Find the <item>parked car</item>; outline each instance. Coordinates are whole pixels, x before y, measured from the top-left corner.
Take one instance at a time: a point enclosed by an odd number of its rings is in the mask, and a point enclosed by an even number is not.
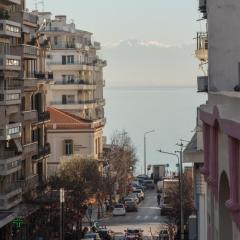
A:
[[[128,240],[142,240],[143,238],[143,230],[139,229],[128,229],[124,232],[126,232],[125,239]]]
[[[113,235],[113,240],[125,240],[125,234],[120,232],[115,232]]]
[[[167,229],[163,229],[161,230],[160,231],[159,236],[159,240],[170,240],[169,231]]]
[[[136,211],[137,213],[138,209],[138,206],[136,202],[130,201],[126,201],[125,203],[125,207],[127,212],[132,211]]]
[[[153,180],[145,180],[144,179],[143,184],[147,189],[155,189],[155,186]]]
[[[84,235],[84,239],[90,239],[97,240],[101,240],[101,239],[98,233],[93,232],[89,232]]]
[[[124,204],[116,204],[114,207],[113,212],[113,216],[122,216],[126,215],[126,212]]]
[[[144,200],[145,195],[143,191],[141,189],[137,189],[132,192],[138,194],[138,197],[142,200]]]
[[[141,201],[140,200],[137,194],[135,193],[130,193],[127,197],[134,199],[134,200],[137,204]]]

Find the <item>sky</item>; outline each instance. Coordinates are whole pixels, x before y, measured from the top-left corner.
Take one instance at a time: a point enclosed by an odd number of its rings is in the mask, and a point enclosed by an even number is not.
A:
[[[197,73],[197,62],[194,58],[195,41],[193,39],[200,28],[199,24],[196,20],[200,18],[197,8],[198,1],[196,0],[132,0],[70,0],[66,1],[60,0],[45,0],[44,11],[51,11],[54,15],[61,14],[65,14],[76,23],[77,27],[94,33],[93,37],[95,41],[100,41],[103,46],[100,56],[108,61],[108,66],[105,70],[105,78],[108,86],[119,86],[123,85],[134,86],[137,84],[140,86],[150,85],[148,86],[168,86],[195,85]],[[35,0],[27,0],[27,7],[31,10],[35,9]],[[177,67],[178,74],[174,73],[171,59]],[[42,5],[38,3],[38,9],[42,11]],[[139,63],[139,59],[143,59],[145,63]],[[157,63],[156,59],[159,59],[159,67]],[[163,69],[162,62],[166,62]],[[146,70],[143,74],[143,65]],[[145,83],[148,77],[149,82]],[[180,60],[176,64],[176,59]],[[127,61],[130,57],[131,61]]]

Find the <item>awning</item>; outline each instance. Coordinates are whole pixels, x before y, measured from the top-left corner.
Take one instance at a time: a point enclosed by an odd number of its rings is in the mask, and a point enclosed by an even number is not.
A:
[[[18,150],[18,152],[22,152],[23,150],[22,143],[21,145],[21,140],[19,139],[14,139],[14,142]]]
[[[14,208],[14,212],[16,212],[17,216],[18,217],[23,219],[29,216],[35,212],[39,209],[39,206],[38,205],[30,204],[20,204]]]
[[[1,228],[8,224],[12,221],[17,217],[16,213],[11,211],[12,212],[0,212],[0,228]]]
[[[183,152],[183,162],[186,163],[202,163],[203,161],[203,150],[201,150],[197,149],[197,133],[195,133]]]

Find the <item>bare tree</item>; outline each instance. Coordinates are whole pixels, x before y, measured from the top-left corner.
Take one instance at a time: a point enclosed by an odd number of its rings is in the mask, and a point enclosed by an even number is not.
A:
[[[131,139],[127,132],[124,130],[120,131],[115,131],[111,138],[111,143],[109,147],[109,151],[106,152],[104,156],[105,161],[107,161],[111,167],[112,171],[116,172],[116,179],[118,182],[121,187],[122,185],[122,194],[126,193],[127,187],[127,182],[128,174],[132,171],[133,171],[138,160],[137,161],[136,151]]]

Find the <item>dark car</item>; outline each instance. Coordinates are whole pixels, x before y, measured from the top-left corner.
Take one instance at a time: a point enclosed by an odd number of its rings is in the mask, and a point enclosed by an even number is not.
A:
[[[154,189],[155,187],[153,180],[144,180],[143,182],[143,186],[144,186],[148,189]]]
[[[139,229],[128,229],[124,232],[126,232],[125,239],[126,240],[142,240],[143,238],[143,230]]]
[[[130,201],[126,201],[125,204],[125,208],[127,212],[132,211],[136,211],[137,213],[138,209],[138,206],[136,202]]]
[[[100,235],[101,240],[111,240],[112,239],[110,233],[109,235],[109,231],[108,230],[103,228],[104,229],[99,229],[98,231],[99,237]]]

